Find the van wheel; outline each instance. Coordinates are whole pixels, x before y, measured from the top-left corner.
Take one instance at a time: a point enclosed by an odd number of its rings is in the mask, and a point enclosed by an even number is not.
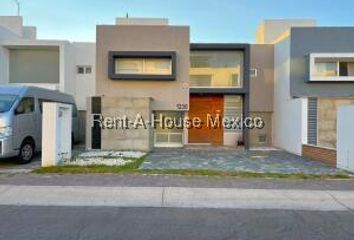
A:
[[[18,159],[19,163],[22,164],[30,163],[33,158],[34,157],[35,145],[33,141],[34,140],[27,139],[29,140],[24,140],[22,144],[21,145],[19,154]]]

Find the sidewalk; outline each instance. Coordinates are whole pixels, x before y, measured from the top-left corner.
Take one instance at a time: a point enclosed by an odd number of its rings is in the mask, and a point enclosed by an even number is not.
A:
[[[0,205],[52,206],[57,206],[132,207],[185,208],[198,208],[267,209],[326,211],[354,211],[354,191],[295,190],[252,189],[218,188],[188,188],[166,187],[111,187],[79,186],[22,186],[0,185]]]
[[[15,174],[17,175],[0,175],[0,205],[51,206],[85,206],[118,207],[144,207],[167,208],[204,208],[249,209],[268,209],[326,211],[354,211],[354,193],[353,180],[289,180],[267,179],[243,179],[212,177],[151,176],[129,175],[61,175]]]

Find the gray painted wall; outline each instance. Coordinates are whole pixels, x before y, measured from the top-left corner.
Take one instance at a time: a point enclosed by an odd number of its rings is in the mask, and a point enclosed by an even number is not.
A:
[[[257,69],[257,77],[250,77],[250,111],[261,112],[273,112],[274,81],[274,45],[262,44],[252,44],[250,50],[250,68]]]
[[[9,77],[9,82],[12,83],[59,83],[59,50],[55,49],[11,49],[10,52]]]
[[[309,53],[354,53],[354,27],[296,27],[291,29],[291,44],[290,79],[290,93],[292,97],[323,96],[331,96],[335,97],[346,96],[354,96],[354,83],[345,83],[341,82],[327,83],[320,82],[314,83],[307,82],[309,79]]]

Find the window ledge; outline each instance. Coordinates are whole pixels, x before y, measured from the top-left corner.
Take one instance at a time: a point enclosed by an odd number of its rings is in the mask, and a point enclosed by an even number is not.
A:
[[[191,86],[188,88],[193,89],[242,89],[242,86]]]
[[[354,76],[344,77],[346,76],[336,76],[332,77],[311,77],[309,81],[310,82],[354,82]]]

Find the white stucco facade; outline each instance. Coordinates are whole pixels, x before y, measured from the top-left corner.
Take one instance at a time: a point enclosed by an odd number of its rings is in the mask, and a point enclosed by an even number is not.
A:
[[[273,144],[277,147],[298,155],[301,155],[302,144],[306,142],[307,134],[307,99],[299,98],[301,99],[295,99],[290,96],[290,39],[287,38],[275,44],[274,85],[274,107],[273,130]]]
[[[74,76],[74,90],[75,90],[74,94],[77,106],[79,110],[85,110],[87,106],[87,97],[91,96],[95,96],[96,87],[95,83],[96,71],[95,66],[96,44],[94,43],[74,42],[70,45],[72,49],[71,52],[73,54]],[[77,74],[77,66],[91,66],[92,70],[91,74]]]
[[[40,40],[36,39],[36,29],[32,27],[23,26],[22,17],[0,17],[0,84],[6,84],[10,83],[10,59],[12,50],[30,50],[34,51],[38,50],[55,49],[59,50],[59,58],[58,62],[59,74],[57,83],[51,83],[51,80],[47,83],[42,81],[37,83],[32,80],[27,83],[24,81],[19,84],[36,86],[64,92],[74,96],[79,110],[86,110],[86,98],[95,94],[95,43],[83,43],[77,42],[73,43],[63,40]],[[79,75],[77,72],[77,66],[91,66],[92,70],[90,74]]]

